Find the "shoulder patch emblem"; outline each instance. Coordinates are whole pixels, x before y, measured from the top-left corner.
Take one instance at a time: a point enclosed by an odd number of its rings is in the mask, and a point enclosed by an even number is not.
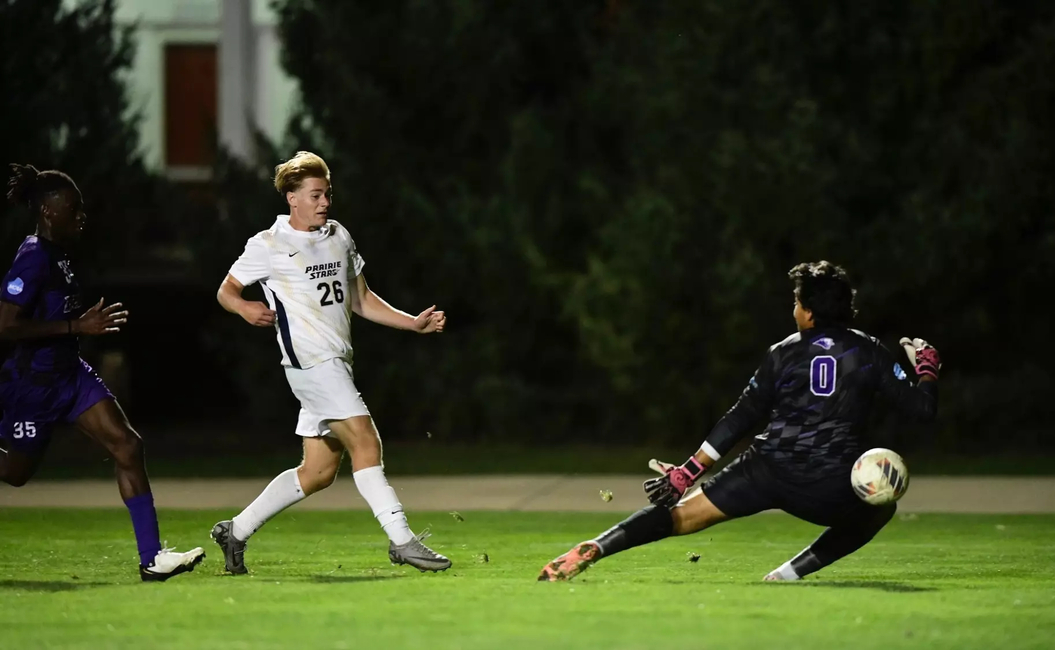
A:
[[[826,350],[830,350],[835,344],[834,340],[829,337],[822,337],[812,342],[813,344],[818,346]]]

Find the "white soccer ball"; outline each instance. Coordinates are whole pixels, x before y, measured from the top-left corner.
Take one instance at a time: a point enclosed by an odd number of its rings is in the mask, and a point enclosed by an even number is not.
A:
[[[851,472],[851,484],[858,497],[871,505],[882,505],[895,502],[903,496],[909,486],[909,473],[901,456],[891,450],[883,448],[874,448],[861,455],[854,465]]]

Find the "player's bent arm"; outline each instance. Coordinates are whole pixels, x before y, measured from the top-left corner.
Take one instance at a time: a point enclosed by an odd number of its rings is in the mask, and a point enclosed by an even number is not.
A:
[[[0,340],[7,341],[14,341],[65,336],[75,333],[71,321],[45,321],[22,318],[22,307],[11,303],[0,301]]]
[[[245,286],[229,273],[220,286],[217,293],[217,299],[219,303],[226,311],[239,315],[251,325],[265,327],[274,325],[276,316],[274,311],[269,309],[266,305],[260,302],[246,300],[241,296]]]
[[[922,376],[917,384],[913,385],[909,379],[904,377],[892,354],[883,345],[877,345],[876,350],[877,361],[874,365],[879,373],[879,391],[898,412],[922,422],[932,422],[937,414],[938,392],[938,383],[935,377],[927,375]]]
[[[229,274],[228,274],[221,284],[217,292],[217,300],[222,307],[228,312],[240,315],[240,310],[247,302],[242,297],[242,293],[245,287],[239,281]]]
[[[117,303],[103,307],[104,302],[102,298],[98,303],[88,309],[79,318],[53,321],[37,320],[23,317],[23,307],[6,301],[0,301],[0,340],[15,341],[76,335],[102,335],[120,332],[121,326],[127,322],[128,312],[121,309],[123,304]]]
[[[356,278],[356,290],[352,297],[351,310],[359,316],[376,323],[397,329],[408,330],[414,330],[415,317],[393,307],[385,301],[368,287],[364,274],[360,273]]]
[[[892,376],[881,381],[881,391],[894,407],[898,411],[921,422],[927,423],[933,421],[937,414],[938,392],[938,381],[928,377],[921,378],[918,384],[914,386],[907,380],[900,380]]]

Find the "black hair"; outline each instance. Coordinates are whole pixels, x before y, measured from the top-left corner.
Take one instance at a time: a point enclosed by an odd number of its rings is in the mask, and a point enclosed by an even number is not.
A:
[[[839,266],[823,260],[818,262],[801,263],[792,268],[788,274],[795,284],[794,294],[804,308],[811,311],[815,326],[848,326],[857,314],[853,304],[856,293],[850,282],[847,272]]]
[[[39,171],[32,165],[23,165],[12,163],[10,166],[12,175],[8,182],[7,198],[11,202],[24,205],[36,216],[44,199],[52,193],[67,189],[77,190],[77,186],[71,178],[63,172],[56,170]]]

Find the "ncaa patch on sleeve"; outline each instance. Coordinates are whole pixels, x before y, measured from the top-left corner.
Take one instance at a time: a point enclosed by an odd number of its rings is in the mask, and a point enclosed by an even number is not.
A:
[[[24,287],[24,283],[20,278],[16,278],[9,282],[6,287],[7,292],[12,295],[18,295],[23,291]]]

